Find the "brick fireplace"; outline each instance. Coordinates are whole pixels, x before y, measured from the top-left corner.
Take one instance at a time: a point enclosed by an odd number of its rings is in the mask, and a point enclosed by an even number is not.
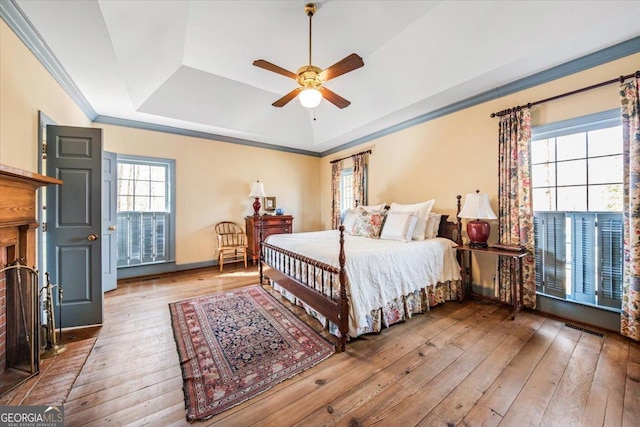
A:
[[[62,184],[60,180],[25,171],[0,164],[0,270],[5,269],[0,275],[0,396],[28,378],[38,373],[40,352],[38,336],[40,314],[37,276],[31,268],[4,269],[17,260],[27,267],[35,267],[35,232],[37,225],[35,212],[36,208],[36,191],[39,187],[51,184]]]

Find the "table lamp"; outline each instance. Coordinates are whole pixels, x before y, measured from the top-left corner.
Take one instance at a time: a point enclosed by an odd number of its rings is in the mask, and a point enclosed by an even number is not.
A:
[[[471,219],[473,219],[467,222],[467,232],[470,241],[468,246],[475,247],[487,247],[487,241],[490,234],[490,224],[485,219],[498,219],[490,206],[488,194],[480,193],[477,189],[475,193],[467,194],[464,206],[457,217]]]
[[[264,189],[263,183],[257,181],[252,184],[251,190],[248,197],[254,197],[255,199],[253,206],[254,212],[253,216],[259,216],[259,212],[261,207],[260,200],[261,197],[266,197]]]

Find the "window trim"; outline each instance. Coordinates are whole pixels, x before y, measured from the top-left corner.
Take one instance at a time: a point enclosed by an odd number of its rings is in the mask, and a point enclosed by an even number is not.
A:
[[[584,132],[596,130],[608,127],[618,126],[622,124],[619,108],[605,111],[556,122],[532,127],[531,133],[532,133],[531,141],[547,139],[553,137],[560,137],[580,132]]]
[[[165,272],[168,264],[175,265],[175,252],[176,208],[176,163],[175,159],[170,159],[155,157],[131,155],[117,154],[117,162],[147,163],[152,164],[161,164],[167,166],[168,176],[167,182],[168,186],[167,196],[169,209],[168,214],[169,220],[167,226],[167,255],[166,260],[149,263],[118,267],[118,278],[127,278],[150,274],[157,274]]]

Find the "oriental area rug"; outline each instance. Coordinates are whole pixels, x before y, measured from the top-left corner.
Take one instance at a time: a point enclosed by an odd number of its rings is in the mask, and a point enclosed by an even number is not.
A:
[[[174,335],[183,375],[186,413],[188,421],[205,420],[247,400],[269,389],[276,384],[294,376],[327,358],[334,352],[334,346],[296,316],[260,286],[257,285],[169,304]]]

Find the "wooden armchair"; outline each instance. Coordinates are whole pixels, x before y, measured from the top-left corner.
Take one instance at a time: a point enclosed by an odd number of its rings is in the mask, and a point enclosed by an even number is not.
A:
[[[225,259],[231,262],[236,262],[244,260],[244,267],[247,268],[247,238],[245,232],[239,224],[233,222],[226,221],[215,224],[215,231],[217,235],[218,247],[218,262],[222,272]]]

